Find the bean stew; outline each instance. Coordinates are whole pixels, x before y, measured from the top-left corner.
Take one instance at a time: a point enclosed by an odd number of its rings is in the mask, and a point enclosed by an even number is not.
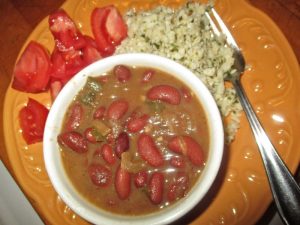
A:
[[[88,77],[86,84],[76,96],[70,105],[65,116],[61,131],[57,138],[61,149],[61,154],[64,166],[70,180],[79,193],[85,198],[98,207],[110,212],[126,215],[140,215],[154,212],[170,205],[187,195],[203,171],[209,147],[209,130],[206,117],[202,107],[195,95],[183,82],[164,72],[153,68],[118,65],[111,71],[96,77]]]

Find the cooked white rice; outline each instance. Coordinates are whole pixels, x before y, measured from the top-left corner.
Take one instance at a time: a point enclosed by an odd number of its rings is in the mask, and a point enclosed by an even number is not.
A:
[[[190,2],[180,8],[175,10],[171,8],[160,6],[148,11],[136,12],[132,10],[128,12],[125,17],[128,27],[128,36],[116,50],[116,54],[134,52],[144,52],[156,54],[170,58],[186,66],[198,76],[208,87],[215,99],[223,117],[230,117],[229,122],[225,124],[226,143],[230,143],[233,140],[240,123],[240,118],[241,106],[237,98],[233,88],[225,87],[224,78],[227,74],[231,72],[233,63],[232,50],[225,45],[223,40],[218,40],[214,37],[208,21],[204,13],[207,6],[197,3]]]

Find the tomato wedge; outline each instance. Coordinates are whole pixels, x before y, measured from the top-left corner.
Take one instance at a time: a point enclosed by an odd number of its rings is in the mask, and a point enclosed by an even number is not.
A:
[[[92,31],[94,35],[99,50],[103,56],[108,56],[113,54],[115,50],[115,46],[121,43],[121,41],[127,37],[127,27],[121,15],[117,9],[113,6],[107,6],[100,8],[95,8],[92,13],[91,19]]]
[[[62,82],[58,80],[55,81],[55,80],[51,82],[50,85],[50,92],[52,101],[54,101],[58,95],[61,90],[63,86]]]
[[[55,42],[55,46],[50,58],[48,53],[43,46],[36,42],[32,41],[30,42],[21,56],[15,67],[12,85],[13,88],[20,91],[34,93],[45,91],[50,87],[52,97],[54,100],[60,90],[74,75],[86,66],[102,58],[113,54],[116,46],[120,44],[122,40],[127,37],[127,27],[119,11],[113,6],[106,6],[106,7],[94,9],[91,20],[92,28],[95,38],[82,34],[77,28],[75,23],[63,9],[60,9],[51,14],[48,21],[50,30],[53,35]]]
[[[88,36],[84,36],[84,37],[86,41],[86,45],[83,49],[82,51],[83,55],[83,61],[84,61],[86,65],[88,65],[102,58],[102,57],[97,47],[97,45],[94,39]]]
[[[42,141],[43,137],[44,130],[45,124],[49,110],[43,105],[35,100],[31,98],[29,98],[27,105],[22,108],[19,113],[19,118],[20,126],[22,130],[22,134],[25,140],[28,145],[31,144]]]
[[[102,55],[103,57],[108,56],[113,54],[115,50],[115,46],[111,43],[110,43],[108,35],[105,29],[105,22],[110,10],[109,10],[108,6],[103,8],[96,8],[93,10],[91,19],[92,31],[94,35],[98,48]]]
[[[50,74],[52,79],[61,81],[63,85],[64,84],[67,83],[75,74],[85,67],[85,63],[82,56],[82,51],[80,50],[76,50],[72,49],[67,52],[61,52],[57,49],[55,48],[51,56],[52,67],[51,70],[51,74]]]
[[[65,60],[62,54],[55,48],[51,55],[52,68],[51,69],[51,77],[54,78],[61,80],[65,75],[66,69]]]
[[[77,50],[85,46],[85,40],[82,35],[78,30],[75,24],[71,18],[69,16],[63,9],[60,9],[49,15],[49,28],[55,39],[56,47],[62,52],[68,51],[73,48]]]
[[[36,93],[41,92],[46,90],[48,83],[50,78],[49,73],[51,67],[49,55],[45,48],[41,45],[35,41],[31,41],[27,46],[16,64],[14,69],[13,76],[12,88],[20,91],[32,93]]]
[[[55,48],[51,56],[52,67],[51,72],[51,81],[60,81],[63,85],[69,81],[74,75],[86,66],[96,61],[97,60],[102,58],[100,53],[97,48],[97,45],[94,39],[89,36],[82,36],[85,40],[86,45],[81,49],[76,50],[73,48],[67,51],[63,52],[59,51],[59,49]]]
[[[64,10],[60,9],[52,13],[49,17],[49,26],[55,40],[55,47],[51,56],[52,67],[51,70],[51,81],[50,88],[53,100],[54,99],[62,87],[78,72],[86,66],[95,61],[101,58],[101,56],[98,50],[94,39],[88,36],[82,34],[77,28],[74,22]]]
[[[110,38],[113,45],[115,46],[120,44],[122,40],[124,40],[127,36],[127,26],[119,12],[115,7],[110,7],[110,11],[107,17],[105,24],[105,28]]]

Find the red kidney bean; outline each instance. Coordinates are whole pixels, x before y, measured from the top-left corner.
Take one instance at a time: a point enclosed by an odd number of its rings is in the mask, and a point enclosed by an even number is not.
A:
[[[111,183],[112,175],[111,170],[102,165],[98,164],[93,164],[88,167],[88,173],[91,180],[94,185],[101,187],[106,187]]]
[[[103,158],[108,164],[113,165],[116,161],[116,157],[113,151],[111,146],[107,144],[103,144],[101,148],[101,154]]]
[[[87,140],[92,143],[96,143],[97,141],[94,135],[93,134],[93,129],[94,128],[90,127],[88,128],[84,131],[84,135]]]
[[[141,134],[138,138],[137,147],[138,145],[138,152],[142,159],[144,159],[147,163],[151,165],[151,166],[158,167],[163,165],[164,161],[163,157],[160,151],[156,146],[151,136],[150,136],[146,134]]]
[[[147,182],[148,175],[146,171],[141,171],[137,173],[136,173],[134,177],[134,182],[136,187],[139,188],[146,186]]]
[[[112,144],[114,144],[112,143],[116,140],[114,140],[114,136],[112,132],[110,133],[106,136],[106,139],[107,143]]]
[[[148,70],[147,70],[143,73],[142,78],[142,83],[146,83],[149,82],[155,73],[155,71],[150,69]]]
[[[126,170],[119,166],[116,172],[115,177],[115,188],[119,198],[123,200],[129,197],[131,190],[131,174]]]
[[[76,130],[80,124],[83,117],[83,109],[81,105],[77,103],[75,103],[71,108],[69,112],[71,112],[70,113],[67,118],[66,126],[66,130],[71,131]]]
[[[79,133],[75,131],[69,131],[71,132],[66,132],[59,135],[58,138],[57,137],[59,143],[69,148],[78,153],[84,153],[88,151],[88,143],[86,139]]]
[[[115,100],[115,101],[111,103],[107,111],[107,117],[110,119],[118,120],[119,119],[126,113],[129,107],[129,103],[125,100],[121,99],[117,100]]]
[[[187,173],[185,172],[178,172],[176,177],[176,181],[175,182],[179,190],[178,191],[178,195],[180,198],[183,197],[188,190],[190,184],[189,183],[189,177]]]
[[[174,87],[169,85],[159,85],[152,87],[147,93],[147,98],[151,100],[160,100],[167,103],[171,104],[176,105],[180,104],[181,98],[180,92]]]
[[[188,175],[184,172],[178,172],[176,175],[175,180],[169,184],[167,191],[167,197],[168,201],[172,202],[178,198],[182,198],[188,190],[189,186],[189,179]]]
[[[177,168],[184,168],[185,164],[184,159],[181,157],[177,156],[173,156],[170,161],[170,165]]]
[[[93,118],[96,119],[101,119],[105,116],[105,112],[106,108],[103,106],[101,106],[97,108],[93,115]]]
[[[183,138],[184,137],[178,136],[173,137],[168,143],[168,146],[167,147],[172,151],[176,153],[181,153],[179,154],[187,155],[187,147],[185,142]]]
[[[109,76],[107,75],[103,75],[98,78],[98,80],[102,83],[107,83],[109,79]]]
[[[123,83],[128,81],[130,79],[132,74],[131,73],[130,69],[126,66],[122,65],[118,65],[114,67],[113,72],[118,80],[119,82],[123,82]]]
[[[134,118],[130,120],[129,121],[127,124],[127,128],[129,132],[133,133],[138,132],[143,129],[146,125],[148,121],[149,117],[149,116],[145,114],[139,117],[135,118]]]
[[[167,191],[167,200],[170,202],[172,202],[176,200],[177,196],[176,192],[177,188],[176,184],[174,183],[170,183],[172,184],[169,184]]]
[[[150,200],[155,204],[159,204],[162,202],[163,198],[164,181],[164,177],[162,173],[158,172],[154,172],[151,177],[149,183],[149,192]]]
[[[192,99],[192,95],[190,90],[184,87],[183,87],[180,89],[183,97],[183,100],[184,98],[186,102],[190,102]]]
[[[172,138],[168,144],[168,148],[172,151],[178,153],[182,153],[183,155],[187,155],[189,159],[194,165],[198,166],[202,166],[204,162],[204,152],[202,146],[198,143],[191,137],[187,136],[177,136],[173,138]]]
[[[129,149],[129,137],[127,133],[125,132],[120,133],[119,135],[116,139],[114,150],[116,154],[119,158],[121,158],[121,154]]]

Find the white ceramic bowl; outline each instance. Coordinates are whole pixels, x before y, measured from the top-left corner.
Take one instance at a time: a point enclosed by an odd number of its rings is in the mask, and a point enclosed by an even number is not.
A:
[[[132,225],[137,224],[165,224],[176,220],[181,217],[193,208],[203,198],[210,188],[219,170],[223,154],[224,136],[223,128],[220,114],[214,99],[206,87],[190,70],[179,64],[166,58],[149,54],[136,53],[134,54],[126,54],[108,57],[94,63],[82,70],[69,81],[61,91],[51,107],[46,123],[43,142],[44,160],[49,177],[55,189],[64,202],[76,213],[88,221],[94,224],[128,224]],[[83,198],[75,189],[67,176],[62,163],[61,155],[57,141],[57,137],[60,131],[65,112],[77,93],[84,85],[88,76],[98,76],[110,70],[117,64],[153,67],[166,72],[178,78],[190,87],[200,101],[203,107],[207,117],[210,131],[210,147],[206,165],[198,181],[190,191],[187,196],[171,206],[152,214],[140,216],[125,216],[113,214],[96,207]]]

